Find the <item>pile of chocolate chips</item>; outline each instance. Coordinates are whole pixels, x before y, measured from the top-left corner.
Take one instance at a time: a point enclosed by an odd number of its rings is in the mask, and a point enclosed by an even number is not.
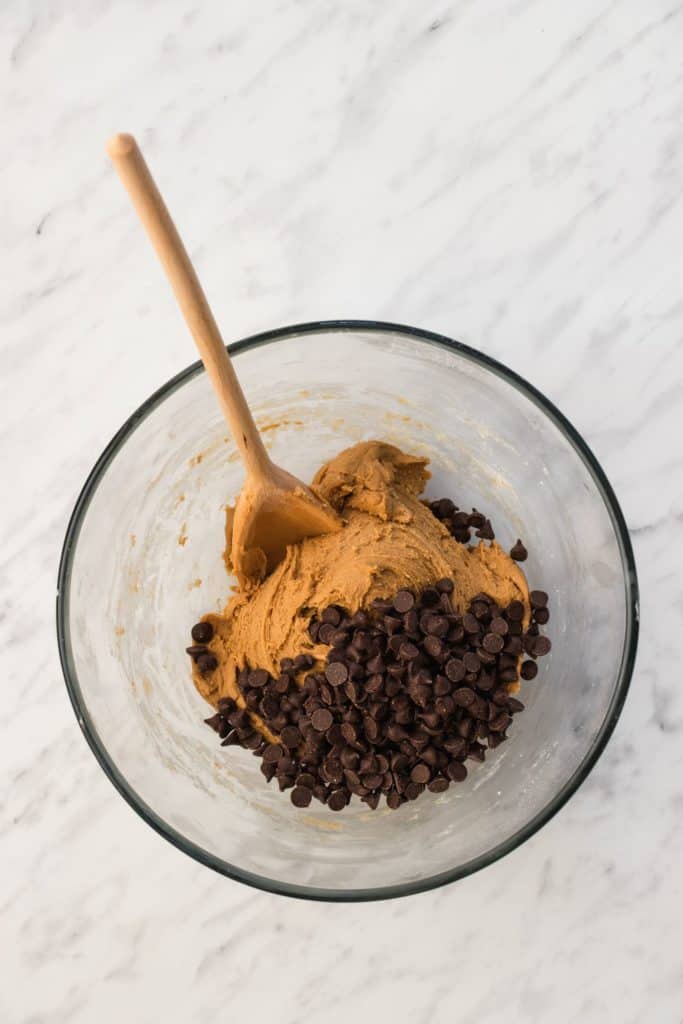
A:
[[[456,613],[451,603],[454,581],[445,578],[417,595],[401,589],[392,600],[376,600],[369,610],[352,613],[332,605],[310,623],[311,640],[329,647],[324,671],[309,671],[315,663],[308,653],[282,661],[277,679],[261,668],[243,669],[237,678],[247,709],[228,699],[220,700],[217,713],[207,720],[225,745],[241,745],[262,758],[261,770],[269,782],[275,777],[281,791],[291,789],[291,799],[296,807],[307,807],[315,797],[336,812],[344,808],[354,794],[374,810],[383,795],[392,810],[428,791],[439,793],[467,777],[466,760],[484,761],[487,748],[494,748],[505,740],[514,715],[523,710],[523,704],[508,691],[519,674],[527,681],[537,676],[537,658],[550,652],[551,642],[538,628],[549,620],[547,593],[531,591],[532,618],[527,630],[523,631],[524,605],[518,600],[501,609],[487,594],[477,594],[464,614]],[[199,667],[209,653],[207,623],[197,623],[192,636],[204,650],[195,656]],[[279,741],[270,743],[254,728],[249,711],[256,712]],[[469,523],[482,536],[486,520],[480,525]],[[307,671],[302,687],[296,677]]]

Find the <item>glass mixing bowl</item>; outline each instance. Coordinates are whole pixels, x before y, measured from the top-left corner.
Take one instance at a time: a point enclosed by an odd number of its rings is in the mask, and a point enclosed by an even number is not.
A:
[[[427,493],[487,512],[505,549],[521,536],[531,553],[524,567],[531,585],[550,592],[552,655],[541,660],[538,678],[521,686],[525,712],[515,718],[508,742],[488,754],[486,764],[474,764],[466,782],[438,795],[428,793],[393,812],[384,805],[374,812],[355,800],[339,815],[320,805],[301,811],[261,776],[258,759],[237,747],[223,748],[202,720],[211,712],[192,686],[186,647],[191,626],[203,613],[223,607],[232,585],[223,565],[224,507],[238,495],[244,474],[201,365],[197,363],[166,384],[132,415],[103,453],[83,488],[68,528],[59,572],[57,622],[61,660],[70,697],[88,743],[115,787],[148,823],[183,851],[225,875],[279,894],[334,900],[376,899],[414,893],[460,878],[496,860],[531,836],[565,803],[592,769],[616,723],[631,677],[637,642],[637,582],[628,532],[612,489],[584,441],[551,403],[513,372],[461,344],[425,331],[387,324],[345,321],[309,324],[265,333],[230,346],[240,378],[273,458],[302,479],[310,479],[322,462],[361,439],[379,438],[430,458],[433,475]]]

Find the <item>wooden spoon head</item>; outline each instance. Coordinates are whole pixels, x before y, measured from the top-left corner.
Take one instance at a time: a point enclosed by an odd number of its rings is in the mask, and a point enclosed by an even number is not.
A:
[[[271,572],[284,558],[287,547],[309,537],[317,536],[341,529],[342,522],[331,506],[321,499],[305,484],[278,467],[272,467],[273,471],[268,477],[249,477],[240,493],[233,514],[228,516],[227,531],[231,536],[226,537],[230,553],[229,562],[243,589],[253,586]]]

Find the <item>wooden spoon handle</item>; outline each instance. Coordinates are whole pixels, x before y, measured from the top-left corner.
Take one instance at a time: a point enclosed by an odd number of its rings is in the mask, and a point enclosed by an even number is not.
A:
[[[135,139],[130,134],[116,134],[107,142],[107,151],[145,229],[169,280],[179,306],[194,339],[235,441],[249,474],[270,475],[272,464],[263,444],[207,300],[190,259]]]

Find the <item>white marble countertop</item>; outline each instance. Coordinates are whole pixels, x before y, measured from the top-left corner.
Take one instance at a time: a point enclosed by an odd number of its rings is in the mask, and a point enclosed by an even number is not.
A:
[[[287,1024],[341,1024],[348,1019],[442,1024],[682,1021],[683,697],[678,658],[682,610],[683,457],[681,453],[683,165],[683,5],[675,0],[574,0],[572,4],[526,0],[336,0],[132,3],[14,0],[0,14],[3,65],[1,446],[5,477],[0,619],[4,696],[0,713],[0,1021],[6,1024],[206,1023],[255,1015]],[[112,434],[146,395],[195,358],[190,342],[102,151],[113,130],[132,130],[141,137],[191,247],[217,314],[232,339],[283,323],[339,316],[388,319],[435,329],[483,349],[522,373],[559,405],[591,444],[617,491],[635,541],[644,613],[636,674],[621,722],[595,771],[562,812],[524,847],[478,875],[431,894],[383,904],[330,906],[266,896],[214,875],[162,841],[122,801],[100,770],[79,731],[62,682],[53,627],[57,563],[68,516],[87,472]]]

